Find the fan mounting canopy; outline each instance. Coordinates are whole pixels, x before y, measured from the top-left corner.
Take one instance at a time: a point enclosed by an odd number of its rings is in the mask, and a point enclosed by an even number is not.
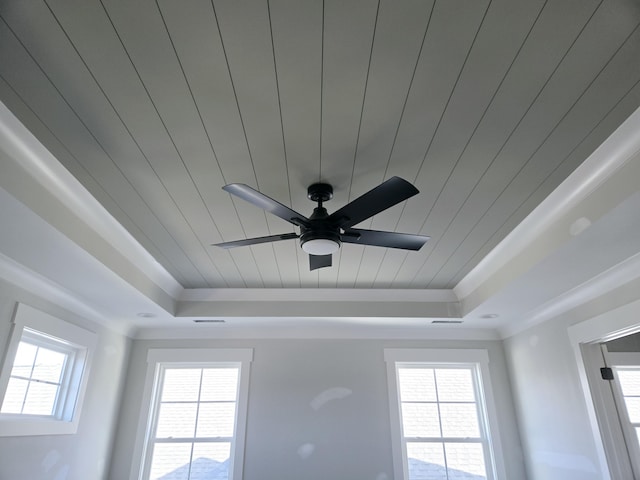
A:
[[[316,183],[309,186],[307,192],[307,196],[311,201],[321,203],[325,202],[333,198],[333,189],[331,185],[324,183]]]

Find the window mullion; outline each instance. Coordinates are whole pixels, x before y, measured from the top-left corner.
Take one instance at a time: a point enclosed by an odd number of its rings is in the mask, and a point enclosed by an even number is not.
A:
[[[155,438],[154,441],[156,443],[184,443],[188,442],[197,443],[223,443],[232,441],[234,437],[202,437],[198,438],[184,437],[168,437],[166,438]]]
[[[33,379],[33,374],[40,349],[36,344],[36,351],[33,358],[33,362],[32,362],[28,380],[26,389],[23,398],[20,413],[23,415],[26,402]]]
[[[409,442],[432,443],[440,442],[442,443],[446,442],[453,443],[480,443],[484,445],[484,439],[480,437],[405,437],[405,440]]]
[[[438,415],[438,419],[441,441],[446,476],[447,480],[449,480],[449,473],[447,461],[447,456],[446,449],[444,441],[444,435],[442,427],[442,417],[441,413],[438,386],[438,382],[435,368],[432,369],[433,374],[434,384],[436,399],[436,403]]]
[[[188,474],[188,479],[192,478],[191,477],[191,471],[193,460],[193,454],[196,440],[197,436],[199,417],[200,409],[200,404],[202,388],[203,376],[204,369],[202,367],[200,370],[200,377],[198,389],[198,394],[196,406],[196,415],[194,425],[193,440],[192,438],[190,456]]]
[[[15,379],[25,380],[34,383],[40,383],[44,384],[60,386],[61,384],[59,383],[46,380],[42,380],[34,379],[30,377],[26,377],[17,375],[11,375],[11,378],[17,378]]]

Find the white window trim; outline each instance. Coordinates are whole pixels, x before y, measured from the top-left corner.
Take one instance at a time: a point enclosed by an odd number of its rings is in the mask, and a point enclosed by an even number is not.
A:
[[[91,358],[96,342],[96,337],[94,333],[50,315],[25,304],[18,303],[13,318],[8,342],[2,362],[2,369],[0,373],[0,405],[7,388],[15,356],[25,328],[56,338],[73,345],[76,351],[74,362],[74,367],[70,373],[71,377],[67,385],[72,390],[76,391],[75,400],[71,398],[64,407],[63,418],[43,417],[18,414],[0,414],[0,437],[9,436],[23,436],[73,434],[77,432],[84,397],[88,381]]]
[[[232,448],[233,456],[229,480],[241,480],[243,476],[243,461],[244,457],[250,366],[253,359],[253,349],[249,348],[205,348],[197,349],[183,348],[181,349],[149,349],[147,357],[147,369],[141,407],[142,413],[146,410],[149,414],[140,416],[133,453],[132,465],[130,473],[130,480],[141,480],[144,473],[145,461],[149,455],[148,446],[150,435],[154,420],[154,409],[152,404],[158,393],[156,388],[162,367],[174,365],[186,366],[190,364],[200,366],[213,363],[240,363],[240,375],[238,383],[238,391],[237,414],[235,432]]]
[[[486,427],[492,465],[487,465],[489,471],[492,466],[497,480],[503,480],[507,479],[500,436],[489,368],[489,358],[487,350],[481,349],[407,349],[385,348],[384,357],[387,364],[387,375],[389,399],[392,441],[392,451],[394,470],[394,478],[398,480],[408,479],[406,450],[404,446],[402,434],[400,404],[400,397],[397,378],[397,368],[403,364],[427,363],[457,365],[469,365],[473,364],[478,366],[480,375],[478,388],[479,400],[479,406],[485,408]],[[490,471],[487,478],[492,478]]]

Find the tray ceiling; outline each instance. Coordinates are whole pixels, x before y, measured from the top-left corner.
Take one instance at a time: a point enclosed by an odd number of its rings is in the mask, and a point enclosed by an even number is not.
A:
[[[327,287],[437,289],[452,288],[640,105],[640,5],[633,1],[450,0],[437,2],[349,1],[106,1],[67,0],[0,3],[0,98],[49,150],[185,288],[228,287],[270,288]],[[294,240],[228,250],[211,247],[212,243],[294,231],[291,225],[227,194],[220,188],[227,183],[245,183],[301,213],[310,214],[314,205],[306,197],[306,186],[319,180],[334,185],[334,198],[325,205],[330,213],[394,175],[410,180],[422,193],[362,223],[360,227],[432,236],[419,253],[345,244],[334,257],[333,267],[310,272],[307,257]]]

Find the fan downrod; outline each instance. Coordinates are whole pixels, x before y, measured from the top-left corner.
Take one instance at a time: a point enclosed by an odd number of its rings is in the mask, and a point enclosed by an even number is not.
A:
[[[331,185],[324,183],[315,183],[308,187],[307,197],[312,201],[321,204],[333,198],[333,189]]]

